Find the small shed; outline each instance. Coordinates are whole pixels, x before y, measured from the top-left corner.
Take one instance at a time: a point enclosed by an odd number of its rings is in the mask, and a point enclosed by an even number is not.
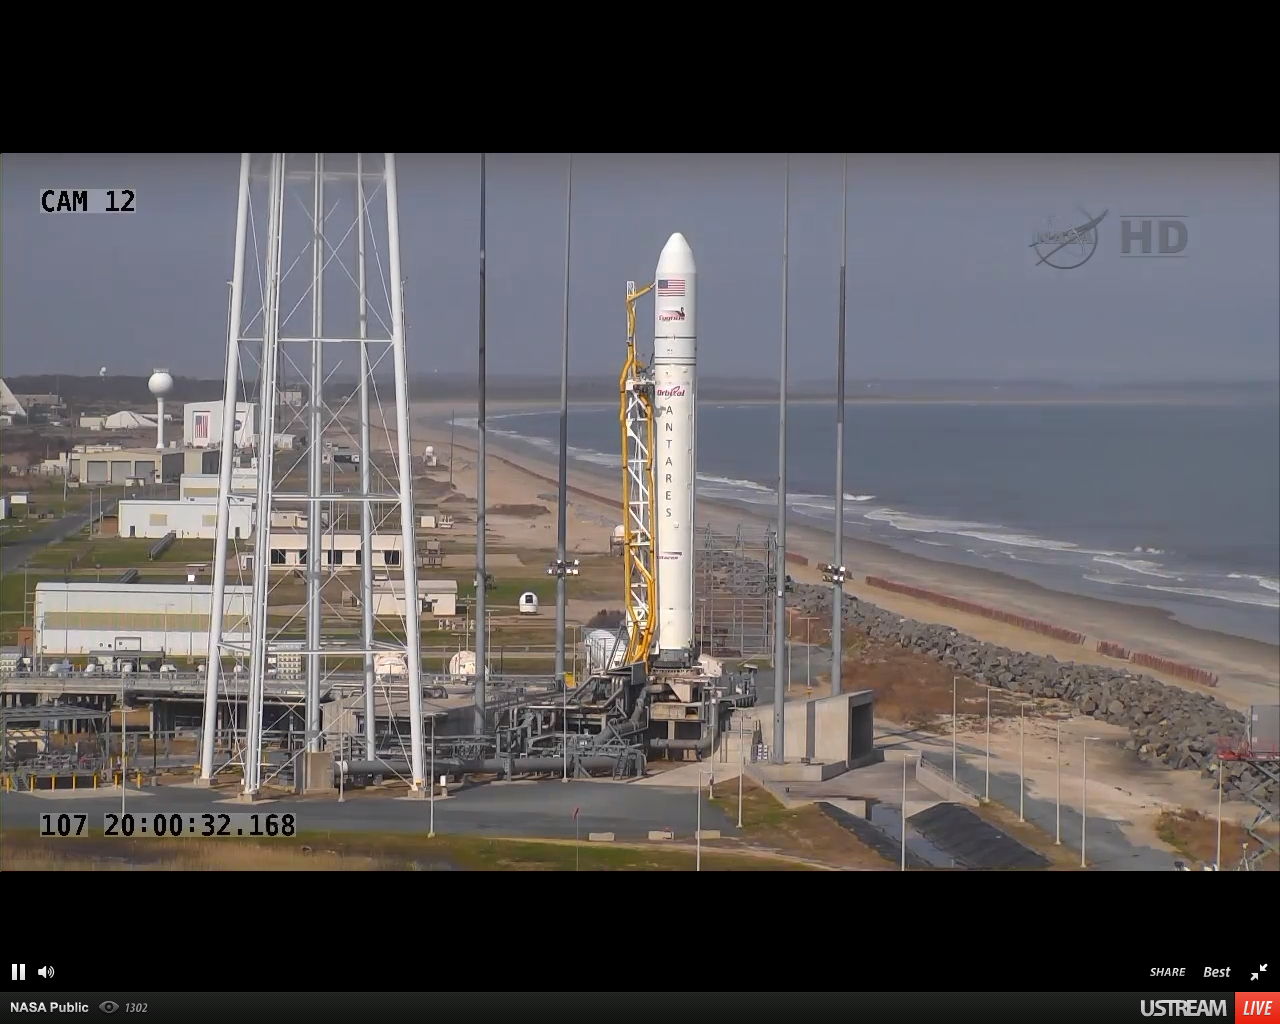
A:
[[[539,605],[537,595],[530,591],[526,591],[520,595],[518,603],[518,610],[520,615],[537,615]]]

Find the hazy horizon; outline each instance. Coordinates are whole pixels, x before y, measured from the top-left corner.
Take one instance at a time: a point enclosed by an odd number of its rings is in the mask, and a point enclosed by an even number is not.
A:
[[[1267,383],[1280,378],[1280,205],[1275,187],[1280,157],[1264,155],[871,155],[849,156],[848,371],[850,380],[1169,385]],[[218,377],[224,360],[227,282],[231,275],[238,155],[14,155],[3,157],[0,373],[9,376],[49,373],[142,375],[158,364],[188,378]],[[775,379],[781,330],[783,155],[578,155],[574,157],[570,369],[575,378],[615,374],[621,361],[625,280],[648,281],[665,238],[677,229],[689,238],[699,267],[699,375],[748,380]],[[488,155],[487,267],[490,375],[554,376],[558,371],[562,318],[566,155]],[[479,158],[473,154],[402,154],[398,156],[402,258],[412,378],[474,374],[479,293]],[[800,154],[791,156],[789,372],[797,386],[830,381],[834,367],[840,255],[841,156]],[[1105,211],[1094,255],[1074,270],[1036,265],[1033,233]],[[1180,259],[1141,259],[1120,255],[1122,216],[1181,216],[1188,238]],[[136,188],[136,214],[50,215],[39,208],[42,189]],[[340,239],[354,213],[335,191],[329,231]],[[652,309],[641,302],[639,338],[649,336]],[[286,266],[301,249],[287,244]]]

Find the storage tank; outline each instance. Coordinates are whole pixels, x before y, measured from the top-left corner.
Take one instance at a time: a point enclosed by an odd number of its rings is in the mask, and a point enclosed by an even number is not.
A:
[[[523,615],[534,615],[538,613],[539,604],[536,594],[532,592],[524,592],[519,596],[518,609],[519,613]]]
[[[626,640],[615,631],[604,629],[594,629],[584,636],[582,643],[588,674],[600,674],[611,668],[621,667],[625,659],[626,649]]]

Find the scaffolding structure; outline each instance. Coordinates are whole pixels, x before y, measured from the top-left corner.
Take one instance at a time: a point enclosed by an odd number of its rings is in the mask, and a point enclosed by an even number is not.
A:
[[[774,591],[777,568],[777,533],[772,524],[757,535],[739,525],[734,533],[718,533],[709,524],[699,529],[700,538],[695,550],[695,636],[698,647],[705,653],[718,658],[768,656],[772,651],[774,632]]]
[[[1273,792],[1280,792],[1280,705],[1251,706],[1247,731],[1238,742],[1221,746],[1218,751],[1220,761],[1241,764],[1256,771],[1273,784]],[[1258,846],[1251,853],[1247,847],[1237,868],[1247,871],[1254,870],[1267,856],[1280,856],[1280,845],[1267,826],[1280,819],[1280,809],[1275,798],[1268,801],[1257,794],[1268,786],[1263,782],[1243,792],[1244,798],[1258,808],[1258,815],[1244,830]]]
[[[397,735],[410,791],[420,795],[425,787],[420,632],[409,428],[406,347],[395,155],[274,154],[242,154],[228,327],[223,427],[220,449],[219,507],[252,499],[255,526],[247,552],[228,535],[227,515],[218,516],[200,781],[208,786],[223,769],[240,769],[244,797],[258,797],[264,785],[300,775],[303,786],[323,788],[330,782],[334,724],[323,721],[322,698],[341,662],[358,657],[363,663],[363,699],[367,713],[386,680],[375,678],[375,655],[392,654],[405,668],[410,708],[409,736]],[[234,699],[229,684],[247,667],[246,734],[218,763],[217,724]],[[223,599],[230,565],[252,589],[248,644],[223,625]],[[267,693],[285,660],[295,661],[305,677],[305,697],[273,723]],[[359,516],[358,581],[353,588],[336,568],[341,563],[335,535],[326,553],[323,536]],[[394,542],[377,549],[386,586],[402,597],[400,616],[373,618],[375,540]],[[337,642],[323,620],[338,615],[346,598],[354,598],[363,611],[359,637],[353,642]],[[249,451],[237,451],[233,413],[238,401],[258,403],[260,424]],[[280,765],[266,758],[267,729],[293,726],[296,718],[303,738]],[[273,550],[272,534],[295,529],[307,539],[293,572],[271,572],[285,552]],[[257,469],[257,498],[241,499],[231,492],[232,464],[246,460]],[[335,447],[350,450],[360,478],[341,489],[334,484]],[[277,449],[276,438],[295,426],[306,438],[299,454]],[[369,757],[378,750],[374,714],[365,713],[364,747]],[[298,573],[305,578],[305,595],[288,596],[288,579]],[[306,395],[301,409],[283,399],[286,388]]]

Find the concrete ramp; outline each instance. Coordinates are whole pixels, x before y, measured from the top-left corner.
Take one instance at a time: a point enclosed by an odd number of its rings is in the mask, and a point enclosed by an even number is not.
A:
[[[907,818],[910,825],[936,848],[954,859],[958,867],[981,870],[1004,869],[1035,869],[1048,867],[1050,862],[1009,835],[987,822],[967,807],[952,803],[940,803]]]
[[[831,803],[823,801],[817,804],[818,808],[837,824],[854,834],[860,841],[893,864],[901,864],[901,844],[869,821]],[[907,868],[930,868],[930,864],[908,848],[907,853]]]

